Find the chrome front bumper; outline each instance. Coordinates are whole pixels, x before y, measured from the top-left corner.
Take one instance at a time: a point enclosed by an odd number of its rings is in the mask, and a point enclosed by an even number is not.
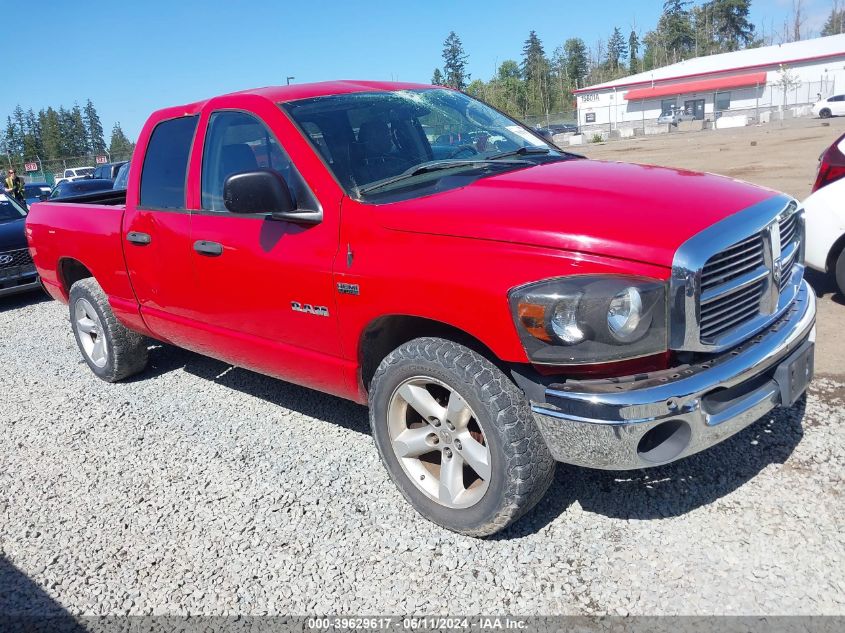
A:
[[[541,432],[555,459],[563,462],[600,469],[622,470],[649,467],[674,461],[708,448],[738,432],[783,403],[784,368],[797,356],[811,358],[815,332],[816,298],[806,281],[802,282],[793,304],[776,322],[746,342],[704,362],[662,371],[616,379],[573,381],[545,388],[545,403],[532,402],[532,409]],[[805,370],[812,373],[811,363]]]

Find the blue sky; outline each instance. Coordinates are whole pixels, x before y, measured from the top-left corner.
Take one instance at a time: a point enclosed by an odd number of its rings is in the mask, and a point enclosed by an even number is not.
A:
[[[6,69],[13,63],[20,71],[6,72],[0,97],[0,116],[3,122],[18,102],[25,109],[81,103],[91,97],[100,114],[107,139],[114,121],[120,121],[127,135],[134,140],[151,110],[246,88],[284,83],[287,76],[294,76],[297,83],[344,78],[429,82],[434,67],[441,64],[442,41],[453,28],[463,40],[473,78],[490,79],[498,62],[518,58],[529,31],[535,28],[549,54],[568,37],[580,36],[592,47],[599,38],[605,39],[616,25],[628,32],[633,25],[643,32],[653,27],[659,15],[663,0],[467,1],[337,0],[223,2],[215,0],[201,2],[152,0],[90,4],[57,0],[48,3],[16,3],[12,11],[18,14],[3,31]],[[752,0],[754,23],[781,30],[793,0]],[[830,0],[804,0],[807,29],[818,32],[829,10]]]

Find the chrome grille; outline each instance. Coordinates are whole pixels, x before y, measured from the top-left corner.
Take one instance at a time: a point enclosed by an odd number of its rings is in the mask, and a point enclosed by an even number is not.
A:
[[[780,219],[779,226],[780,246],[782,255],[781,268],[781,276],[779,284],[780,291],[786,287],[790,280],[793,267],[798,257],[800,249],[800,239],[798,213],[793,213]]]
[[[701,282],[700,323],[700,340],[708,345],[722,334],[755,317],[760,311],[760,306],[766,287],[765,278],[769,274],[765,264],[763,234],[756,234],[732,245],[710,258],[702,270]]]
[[[7,268],[19,266],[25,266],[32,265],[33,261],[27,248],[9,251],[0,252],[0,268]],[[11,256],[11,260],[7,259]]]
[[[738,344],[768,325],[792,304],[799,289],[803,271],[803,254],[804,218],[796,202],[786,195],[773,197],[731,215],[700,232],[680,246],[674,257],[669,292],[671,299],[669,345],[672,350],[704,352],[722,351]]]
[[[720,335],[756,316],[760,311],[760,304],[765,288],[765,281],[759,281],[738,289],[706,304],[702,303],[701,314],[701,325],[700,334],[702,341],[714,340]]]
[[[764,260],[763,243],[762,236],[758,234],[739,242],[711,258],[705,266],[702,272],[702,290],[705,291],[716,286],[729,282],[761,266]]]

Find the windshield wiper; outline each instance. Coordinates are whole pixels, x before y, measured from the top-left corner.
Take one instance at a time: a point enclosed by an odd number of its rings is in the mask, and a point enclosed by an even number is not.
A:
[[[493,162],[497,164],[525,164],[527,161],[519,160],[507,161],[503,163],[498,157],[492,157],[483,159],[445,160],[430,161],[413,167],[395,176],[372,183],[358,188],[359,195],[368,193],[400,181],[405,180],[426,173],[442,170],[460,167],[487,164]]]
[[[519,149],[502,153],[489,157],[488,160],[498,160],[514,156],[537,155],[543,155],[551,153],[551,149],[542,147],[521,147]]]

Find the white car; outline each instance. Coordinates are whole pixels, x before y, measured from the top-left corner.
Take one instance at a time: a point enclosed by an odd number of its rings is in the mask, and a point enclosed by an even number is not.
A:
[[[73,181],[88,177],[92,175],[94,171],[94,167],[85,167],[70,168],[65,169],[61,177],[57,177],[55,184],[56,185],[66,181]]]
[[[812,107],[812,115],[822,118],[828,118],[832,116],[845,116],[845,94],[839,94],[819,101]]]
[[[806,234],[805,261],[808,267],[833,275],[841,293],[845,295],[845,134],[829,147],[820,159],[819,176],[813,193],[804,201]]]

